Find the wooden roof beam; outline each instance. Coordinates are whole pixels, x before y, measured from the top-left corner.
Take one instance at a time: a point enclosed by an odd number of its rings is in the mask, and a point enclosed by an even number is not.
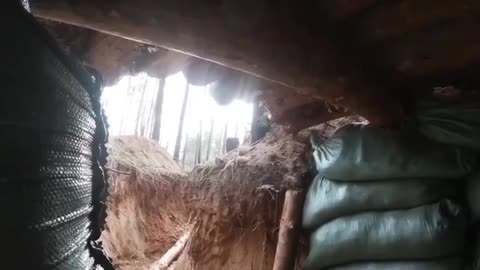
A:
[[[139,0],[135,1],[123,0],[111,1],[77,0],[30,0],[31,10],[37,16],[88,28],[133,40],[181,52],[214,62],[269,80],[294,89],[300,93],[323,99],[333,104],[349,109],[350,112],[360,114],[372,122],[381,125],[389,124],[401,116],[401,108],[395,98],[391,97],[387,91],[368,78],[366,72],[357,68],[325,37],[310,33],[292,17],[256,1],[256,6],[248,10],[243,10],[236,6],[236,0],[214,1],[165,0],[161,1]]]

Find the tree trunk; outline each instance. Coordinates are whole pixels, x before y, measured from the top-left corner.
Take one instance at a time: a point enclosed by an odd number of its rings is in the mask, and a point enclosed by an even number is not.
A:
[[[185,135],[185,141],[182,158],[182,167],[185,167],[187,152],[189,149],[194,150],[196,149],[191,147],[188,143],[189,134],[188,129]],[[192,102],[187,102],[187,110],[191,112],[192,110]],[[195,152],[194,154],[196,154]]]
[[[228,132],[228,122],[226,122],[224,127],[222,136],[221,141],[221,153],[219,154],[223,155],[226,151],[226,143]]]
[[[139,131],[140,136],[145,137],[146,133],[146,119],[148,116],[146,117],[146,115],[148,115],[146,112],[147,107],[146,109],[145,103],[144,105],[141,120],[140,129],[140,133]]]
[[[182,139],[183,129],[186,112],[187,105],[189,93],[189,85],[188,81],[185,88],[185,92],[181,110],[180,119],[177,134],[173,158],[177,161],[179,160],[179,156]]]
[[[152,136],[151,138],[156,141],[159,141],[160,139],[161,122],[162,114],[163,102],[164,94],[165,78],[160,78],[159,81],[159,85],[155,102],[153,113],[153,125]]]
[[[143,86],[140,90],[141,97],[140,100],[137,112],[137,116],[135,124],[135,135],[140,136],[142,135],[140,130],[142,119],[144,109],[144,105],[146,90],[147,82],[146,80]]]
[[[183,148],[182,159],[182,167],[185,167],[186,154],[188,149],[187,145],[188,141],[188,130],[185,135],[185,143]]]
[[[125,93],[125,99],[123,99],[122,103],[123,107],[125,107],[130,108],[130,104],[126,100],[130,98],[131,86],[132,86],[131,82],[131,78],[129,75],[128,80],[127,87]],[[127,117],[127,111],[129,110],[123,110],[121,113],[120,128],[118,136],[119,135],[124,135],[125,121],[125,120]]]
[[[202,132],[203,134],[202,120],[200,120],[199,128],[199,132],[197,135],[196,153],[195,164],[200,164],[202,161]]]
[[[207,147],[206,160],[207,161],[209,160],[210,156],[212,142],[214,126],[214,120],[212,117],[211,122],[209,134]]]
[[[149,110],[148,114],[148,118],[146,122],[146,128],[145,133],[148,138],[152,138],[153,129],[154,113],[154,109],[156,101],[156,100],[157,99],[152,96],[150,99],[150,101],[148,106]]]
[[[233,137],[235,138],[227,138],[226,141],[226,152],[229,152],[239,147],[240,143],[239,138]]]
[[[236,138],[240,137],[238,136],[239,128],[238,118],[235,122],[235,124],[234,137]]]
[[[251,124],[250,137],[250,143],[253,143],[259,140],[264,137],[269,130],[270,128],[268,121],[268,119],[266,116],[264,107],[261,104],[257,98],[253,103],[254,108],[253,109],[253,115]]]

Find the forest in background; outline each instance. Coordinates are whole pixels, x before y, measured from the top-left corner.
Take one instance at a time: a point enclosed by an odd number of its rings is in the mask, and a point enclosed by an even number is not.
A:
[[[213,160],[225,152],[227,138],[238,138],[240,143],[249,140],[252,115],[252,105],[238,100],[224,106],[218,105],[211,96],[208,86],[202,87],[190,85],[182,74],[178,73],[163,79],[152,78],[145,74],[140,74],[133,77],[127,76],[114,86],[105,88],[102,99],[110,125],[109,129],[110,135],[133,135],[146,137],[159,142],[174,158],[184,168],[189,169],[200,163]]]

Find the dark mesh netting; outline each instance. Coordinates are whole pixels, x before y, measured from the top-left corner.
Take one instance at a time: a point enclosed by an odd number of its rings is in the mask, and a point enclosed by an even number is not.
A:
[[[2,253],[2,269],[98,269],[100,265],[105,268],[112,267],[94,242],[99,238],[104,219],[105,183],[103,170],[106,160],[105,144],[107,135],[100,103],[101,86],[99,78],[62,54],[54,43],[28,13],[24,11],[20,4],[10,1],[2,10],[2,33],[6,37],[3,43],[2,95],[0,110],[0,207],[2,215],[0,223],[0,238],[4,247]]]

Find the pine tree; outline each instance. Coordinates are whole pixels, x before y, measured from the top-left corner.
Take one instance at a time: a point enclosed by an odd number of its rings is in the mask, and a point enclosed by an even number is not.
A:
[[[208,136],[207,148],[206,157],[206,161],[208,161],[210,157],[212,141],[213,137],[214,125],[214,118],[212,118],[211,121],[210,126],[210,130]]]
[[[183,101],[181,111],[179,124],[176,139],[173,158],[177,161],[179,160],[179,156],[182,139],[183,129],[186,112],[187,105],[189,93],[189,83],[187,82]]]
[[[151,138],[156,141],[159,141],[160,139],[161,121],[163,105],[164,94],[165,78],[160,78],[159,80],[159,84],[155,101],[154,109],[153,110],[153,124]]]

